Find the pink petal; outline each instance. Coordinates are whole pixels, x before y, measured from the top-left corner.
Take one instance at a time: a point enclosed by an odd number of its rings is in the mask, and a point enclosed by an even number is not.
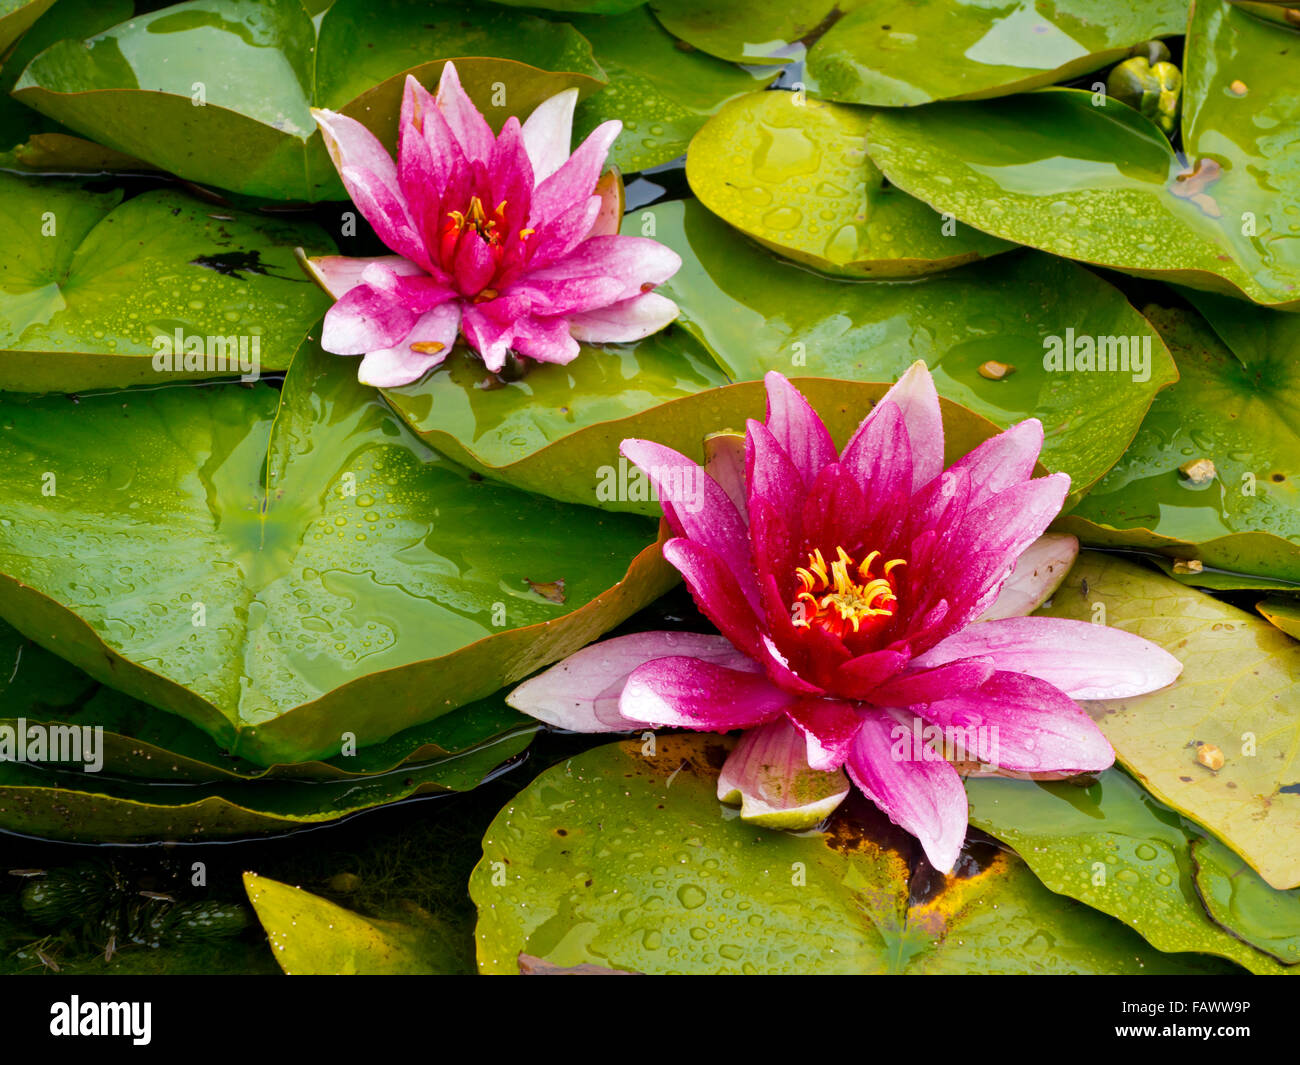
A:
[[[1183,669],[1179,660],[1157,645],[1123,630],[1081,621],[1043,617],[1014,617],[975,623],[949,637],[913,661],[915,666],[927,668],[976,655],[992,659],[998,670],[1030,675],[1045,681],[1074,699],[1121,699],[1157,690],[1173,682]]]
[[[326,314],[321,339],[322,348],[337,354],[361,354],[395,345],[408,335],[421,315],[451,298],[455,293],[435,278],[423,273],[416,275],[399,274],[382,263],[372,261],[361,274],[361,283],[349,290]]]
[[[801,522],[803,505],[807,487],[793,462],[766,425],[751,419],[746,424],[746,478],[749,494],[749,508],[752,515],[760,499],[788,521]]]
[[[745,732],[728,756],[719,776],[717,790],[719,801],[730,804],[741,804],[741,819],[769,828],[799,831],[812,828],[826,818],[848,794],[850,786],[842,771],[826,772],[811,769],[804,756],[804,743],[801,735],[788,721],[779,719]]]
[[[837,769],[844,763],[862,722],[862,707],[857,703],[828,699],[809,699],[800,700],[786,711],[787,718],[795,727],[806,742],[806,761],[814,769],[825,771]]]
[[[717,432],[705,438],[705,470],[719,485],[732,501],[743,521],[748,522],[747,489],[745,478],[745,436],[734,432]]]
[[[567,319],[563,317],[547,317],[529,316],[516,321],[513,346],[516,351],[536,361],[564,365],[572,361],[580,354],[580,345],[570,334]]]
[[[621,226],[625,201],[625,192],[620,174],[616,169],[610,169],[603,174],[595,187],[594,194],[600,198],[601,204],[600,210],[587,237],[592,237],[618,234]]]
[[[589,343],[615,343],[636,341],[660,331],[679,316],[679,308],[673,301],[654,292],[649,292],[595,310],[576,313],[570,316],[570,331],[576,339]]]
[[[766,426],[800,473],[805,483],[811,485],[824,466],[836,460],[838,456],[828,430],[802,394],[778,371],[769,371],[764,377],[767,399]]]
[[[666,517],[675,532],[707,548],[722,560],[736,578],[747,601],[757,609],[758,598],[750,556],[746,526],[735,506],[717,483],[698,465],[676,451],[650,441],[627,439],[620,445],[620,452],[644,472],[655,488]]]
[[[967,751],[980,750],[980,760],[999,768],[1020,771],[1051,771],[1094,772],[1111,766],[1115,754],[1095,723],[1069,697],[1044,680],[1012,672],[998,672],[978,691],[962,693],[912,709],[918,714],[945,729],[961,730],[961,744]],[[968,731],[985,729],[984,736]]]
[[[470,344],[480,355],[487,369],[495,373],[503,368],[515,335],[514,321],[499,321],[486,309],[490,304],[481,305],[470,303],[463,308],[461,328]]]
[[[944,459],[944,436],[939,402],[930,374],[923,361],[916,361],[882,398],[881,403],[888,401],[897,406],[902,415],[909,439],[914,491],[928,483],[942,471]],[[870,414],[844,449],[846,454],[854,449],[857,435],[862,433],[870,419]]]
[[[400,185],[396,164],[375,136],[361,123],[344,115],[321,109],[313,109],[312,113],[317,122],[329,154],[352,200],[385,244],[400,255],[415,262],[425,269],[432,269],[419,228],[411,214]]]
[[[458,334],[461,315],[459,305],[449,301],[422,315],[405,338],[394,346],[366,353],[358,370],[359,383],[380,388],[395,388],[418,381],[430,369],[442,363],[450,353]],[[416,343],[426,347],[422,351],[412,348]]]
[[[536,285],[542,281],[588,282],[594,278],[615,279],[621,282],[621,287],[609,302],[621,301],[642,294],[648,286],[657,285],[669,279],[680,268],[681,260],[677,253],[650,238],[612,235],[592,237],[581,242],[560,261],[528,273],[527,284]]]
[[[737,647],[755,659],[762,658],[761,636],[755,609],[746,598],[736,577],[714,551],[694,541],[684,538],[674,538],[663,544],[663,557],[681,573],[700,611]]]
[[[733,647],[723,636],[670,632],[647,632],[624,636],[592,644],[515,688],[506,698],[507,704],[552,726],[579,732],[627,731],[639,724],[622,717],[618,711],[619,699],[630,675],[639,667],[656,659],[683,655],[740,670],[757,670],[757,666]]]
[[[306,259],[302,262],[315,281],[337,301],[362,282],[363,272],[372,265],[382,266],[401,276],[414,276],[426,273],[417,264],[400,256],[393,255],[372,258],[337,256],[325,256]]]
[[[891,401],[882,400],[873,409],[845,448],[840,462],[858,482],[863,494],[864,505],[863,526],[875,530],[880,542],[875,546],[882,550],[893,544],[906,518],[912,494],[913,480],[910,444],[901,409]]]
[[[573,114],[578,98],[578,89],[570,88],[556,94],[537,106],[522,126],[523,141],[532,164],[535,181],[539,183],[554,174],[569,157],[572,133]]]
[[[559,169],[537,185],[533,199],[529,225],[538,230],[544,225],[577,205],[590,202],[610,148],[622,129],[622,123],[612,119],[598,126]],[[591,225],[590,221],[582,232],[588,232]],[[596,198],[596,213],[601,208]]]
[[[965,690],[977,689],[993,675],[997,668],[992,657],[954,656],[936,663],[920,659],[913,659],[908,670],[890,679],[871,692],[871,702],[881,706],[907,706],[935,701]]]
[[[468,159],[475,162],[487,162],[490,157],[495,139],[487,122],[462,87],[454,62],[449,61],[443,66],[436,98],[437,107]]]
[[[689,657],[671,657],[657,659],[639,667],[629,677],[620,699],[619,710],[623,717],[656,725],[715,731],[754,727],[778,717],[793,699],[789,694],[774,686],[762,674],[740,671]]]
[[[902,745],[901,736],[910,735],[910,725],[887,711],[867,707],[863,713],[863,723],[849,752],[846,768],[853,783],[894,822],[919,840],[931,865],[940,872],[951,873],[966,835],[968,803],[960,777],[949,763],[927,751],[912,750]]]
[[[1015,425],[987,440],[952,465],[954,469],[965,469],[970,473],[972,489],[972,505],[982,503],[985,499],[1032,477],[1035,465],[1043,444],[1043,428],[1038,419],[1030,418]]]
[[[983,621],[1028,615],[1046,602],[1063,583],[1074,563],[1079,551],[1078,541],[1073,535],[1048,533],[1035,540],[1018,558],[1011,576],[1002,587],[993,603],[979,619]]]

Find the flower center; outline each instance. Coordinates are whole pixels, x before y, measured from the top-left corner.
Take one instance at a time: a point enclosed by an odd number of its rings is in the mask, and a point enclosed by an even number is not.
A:
[[[855,633],[860,632],[863,623],[875,618],[892,616],[897,605],[892,575],[896,568],[906,564],[905,559],[891,559],[883,565],[881,575],[874,576],[871,569],[882,556],[879,551],[871,551],[859,565],[843,548],[838,547],[836,560],[827,565],[820,549],[809,554],[807,566],[796,570],[801,586],[792,609],[792,622],[797,627],[811,627],[814,623],[840,638],[850,629]]]
[[[504,210],[507,202],[503,200],[496,208],[493,217],[487,218],[481,199],[477,196],[472,196],[466,211],[452,211],[448,213],[449,222],[444,230],[444,240],[450,238],[453,243],[465,232],[474,232],[485,242],[491,245],[499,244],[502,237],[497,226],[504,223]]]

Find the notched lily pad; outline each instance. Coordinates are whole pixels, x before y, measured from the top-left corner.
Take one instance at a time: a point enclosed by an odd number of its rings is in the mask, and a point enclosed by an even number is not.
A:
[[[74,185],[0,174],[0,243],[8,250],[0,267],[0,389],[25,392],[76,391],[180,379],[242,376],[251,381],[263,370],[283,370],[330,301],[301,275],[294,258],[294,247],[304,244],[327,253],[334,245],[317,226],[214,209],[174,190],[158,190],[121,202],[122,192],[92,192]]]
[[[78,405],[60,397],[0,402],[0,425],[9,458],[0,474],[6,506],[0,530],[0,612],[22,632],[113,687],[188,718],[231,752],[263,765],[333,756],[349,732],[363,748],[495,691],[596,638],[666,590],[676,577],[660,559],[651,522],[552,502],[479,481],[419,443],[372,392],[356,384],[354,363],[307,346],[296,358],[281,393],[265,385],[182,387],[83,398]],[[557,605],[532,592],[526,581],[566,581],[566,602]]]
[[[792,834],[747,825],[716,800],[717,773],[729,741],[711,735],[658,736],[654,754],[643,755],[641,741],[599,747],[546,770],[499,814],[484,838],[484,856],[471,878],[471,894],[479,909],[478,956],[481,973],[518,973],[521,952],[562,968],[583,965],[646,973],[1123,972],[1214,971],[1216,962],[1169,958],[1149,948],[1130,929],[1045,889],[1015,856],[985,843],[969,844],[953,878],[913,863],[910,840],[863,800],[845,803],[824,832]]]
[[[782,255],[834,275],[859,278],[904,278],[944,270],[1008,250],[1012,246],[940,215],[906,193],[889,186],[866,152],[870,113],[786,92],[765,92],[746,95],[725,105],[692,139],[687,159],[687,177],[701,202],[732,225]]]
[[[1216,840],[1203,838],[1193,841],[1192,848],[1195,870],[1196,889],[1213,919],[1230,933],[1250,945],[1274,957],[1300,975],[1300,890],[1280,891],[1273,889],[1235,854]]]

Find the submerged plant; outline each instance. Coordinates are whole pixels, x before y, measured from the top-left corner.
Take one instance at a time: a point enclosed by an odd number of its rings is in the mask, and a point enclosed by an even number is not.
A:
[[[778,827],[803,828],[819,822],[848,794],[850,780],[896,823],[918,838],[934,867],[948,872],[957,859],[967,828],[967,803],[960,775],[924,726],[975,738],[964,753],[999,770],[1035,773],[1097,772],[1113,764],[1114,751],[1075,699],[1121,698],[1155,690],[1177,678],[1181,663],[1156,645],[1123,631],[1079,621],[1027,616],[1057,585],[1078,545],[1071,540],[1059,567],[1037,563],[1043,532],[1060,510],[1070,483],[1066,474],[1032,477],[1043,438],[1041,423],[1029,418],[984,443],[946,469],[940,405],[929,372],[918,362],[877,404],[839,455],[816,412],[780,373],[767,374],[767,421],[748,423],[743,456],[725,454],[706,471],[675,451],[645,440],[625,440],[622,451],[657,487],[672,537],[662,549],[721,636],[658,632],[629,635],[587,648],[513,691],[510,703],[550,724],[580,731],[617,731],[644,725],[745,732],[721,771],[718,797],[743,803],[742,816]]]
[[[512,115],[496,136],[461,86],[454,63],[447,62],[435,98],[410,76],[405,83],[396,163],[362,123],[333,111],[313,110],[333,160],[354,203],[395,255],[369,259],[330,256],[308,262],[320,282],[338,300],[326,315],[321,342],[326,351],[364,357],[358,374],[361,382],[385,388],[410,383],[444,360],[460,334],[494,372],[502,369],[509,353],[542,362],[566,364],[578,355],[580,342],[636,341],[659,330],[677,316],[676,304],[651,290],[677,272],[680,256],[650,238],[618,235],[620,194],[614,182],[597,186],[607,154],[623,125],[617,120],[601,123],[571,155],[569,149],[577,89],[567,89],[539,105],[523,124]]]

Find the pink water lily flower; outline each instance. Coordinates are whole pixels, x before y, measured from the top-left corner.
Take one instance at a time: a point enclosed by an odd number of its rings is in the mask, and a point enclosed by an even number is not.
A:
[[[541,362],[568,363],[579,353],[578,342],[632,341],[657,332],[677,316],[676,304],[651,290],[678,270],[681,258],[653,239],[618,235],[620,190],[615,182],[599,180],[610,147],[622,128],[617,120],[602,124],[570,155],[576,89],[566,90],[539,105],[523,124],[511,116],[496,136],[462,87],[454,64],[447,62],[434,98],[411,76],[405,82],[396,163],[369,129],[352,118],[327,110],[313,110],[332,159],[352,200],[394,255],[370,259],[330,256],[309,261],[314,275],[337,301],[326,315],[321,342],[326,351],[364,357],[358,374],[361,382],[384,388],[410,383],[444,360],[460,334],[493,372],[501,370],[509,352]]]
[[[1087,622],[1028,616],[1062,582],[1078,549],[1074,538],[1043,534],[1063,504],[1070,483],[1066,474],[1032,477],[1044,435],[1039,421],[1027,419],[985,442],[946,469],[940,405],[929,372],[918,362],[876,405],[840,454],[809,404],[780,373],[767,374],[767,421],[749,421],[742,447],[711,454],[708,472],[673,450],[644,440],[625,440],[622,451],[655,483],[671,533],[663,554],[682,574],[697,604],[722,635],[648,632],[594,644],[512,691],[509,703],[555,726],[581,731],[619,731],[643,725],[718,731],[745,730],[720,772],[719,798],[742,805],[742,817],[775,827],[806,828],[820,821],[849,793],[850,781],[921,844],[936,869],[951,871],[967,831],[967,802],[961,776],[945,755],[953,733],[964,739],[965,756],[1005,772],[1066,773],[1103,770],[1114,762],[1111,746],[1075,699],[1124,698],[1171,684],[1182,668],[1172,655],[1133,634]]]

